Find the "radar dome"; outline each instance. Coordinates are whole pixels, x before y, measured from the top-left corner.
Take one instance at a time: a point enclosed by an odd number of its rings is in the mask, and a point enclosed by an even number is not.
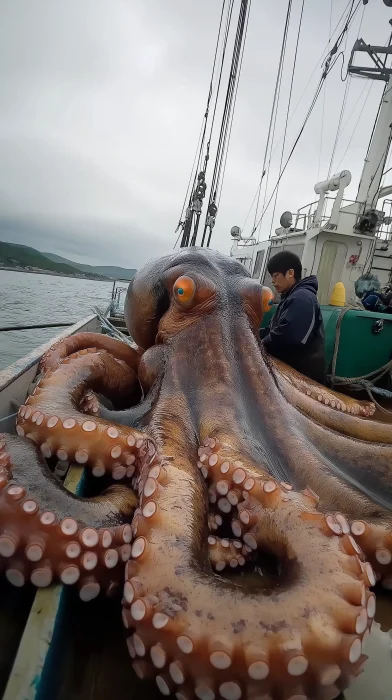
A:
[[[280,220],[280,225],[284,228],[289,228],[292,224],[292,214],[290,211],[286,211],[281,215]]]
[[[241,229],[237,226],[233,226],[231,229],[230,233],[232,237],[233,238],[239,240],[241,237]]]

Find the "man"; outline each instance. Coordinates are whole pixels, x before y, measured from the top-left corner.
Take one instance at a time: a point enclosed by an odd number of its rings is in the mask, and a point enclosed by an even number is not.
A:
[[[324,331],[323,322],[320,307],[317,299],[318,283],[315,276],[311,276],[301,279],[302,273],[302,266],[299,257],[290,251],[283,251],[278,253],[268,262],[267,269],[272,278],[272,283],[276,290],[282,297],[275,314],[268,327],[260,332],[263,344],[268,353],[288,364],[303,374],[320,383],[325,383],[325,364]]]
[[[384,294],[380,292],[374,291],[368,291],[362,296],[361,301],[365,309],[369,311],[390,314],[392,313],[392,293],[390,292]]]

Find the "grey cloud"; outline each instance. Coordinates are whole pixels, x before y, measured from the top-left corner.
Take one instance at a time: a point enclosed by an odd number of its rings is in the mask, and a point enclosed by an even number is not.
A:
[[[0,236],[85,261],[140,266],[149,257],[173,248],[177,223],[196,146],[208,88],[221,5],[220,0],[102,0],[15,0],[2,4],[0,28]],[[253,2],[225,181],[213,241],[214,246],[228,253],[230,226],[243,224],[259,180],[287,2],[276,0],[272,3]],[[314,198],[313,183],[326,177],[345,86],[336,65],[280,186],[274,223],[283,209],[300,207]],[[306,2],[293,100],[295,106],[329,37],[329,2]],[[347,195],[354,197],[382,85],[374,85],[342,166],[351,169],[354,178]],[[382,44],[388,36],[390,11],[379,0],[367,5],[360,33],[366,41]],[[294,5],[280,109],[275,132],[277,142],[283,130],[300,2]],[[321,72],[320,65],[289,127],[286,152],[291,146],[308,107]],[[363,104],[360,100],[338,144],[334,168],[339,164]],[[363,81],[351,80],[346,115],[350,114],[363,88]],[[269,192],[276,181],[281,150],[277,149],[271,164]],[[344,9],[347,0],[333,0],[332,27]],[[360,12],[347,41],[348,51],[358,33]],[[263,224],[262,235],[269,234],[272,205]],[[212,176],[213,151],[207,181]],[[323,133],[320,159],[321,122]],[[220,106],[216,123],[219,128]]]

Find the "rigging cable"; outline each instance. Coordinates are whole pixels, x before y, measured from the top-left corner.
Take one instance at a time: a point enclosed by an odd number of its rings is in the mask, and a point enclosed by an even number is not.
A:
[[[329,40],[324,48],[307,83],[289,119],[288,123],[289,125],[300,104],[310,84],[312,79],[320,64],[324,67],[324,65],[329,53],[325,54],[330,42]],[[351,7],[349,13],[352,11],[353,0],[348,0],[348,1],[338,21],[332,34],[331,39],[334,37],[339,28],[347,10],[351,4]],[[261,187],[261,182],[265,174],[263,171],[262,176],[251,205],[246,216],[242,229],[244,231],[247,222],[253,208],[254,203],[259,192],[259,187]],[[272,157],[277,149],[283,137],[283,133],[272,152]],[[253,228],[251,235],[253,235],[255,228]],[[340,37],[339,35],[337,42],[338,42]],[[358,5],[359,7],[360,0],[359,1]],[[347,20],[345,22],[346,25]]]
[[[220,59],[220,68],[218,82],[215,97],[215,101],[211,124],[208,142],[207,143],[203,169],[204,176],[205,176],[207,169],[209,158],[210,145],[216,113],[220,90],[222,76],[226,53],[227,45],[231,23],[233,7],[234,7],[234,0],[230,0],[227,13],[222,52]],[[201,209],[195,223],[192,238],[190,243],[191,247],[195,246],[196,244],[199,222],[201,214]],[[200,169],[200,165],[195,174],[193,189],[194,191],[196,187],[197,177],[197,173]]]
[[[349,122],[351,117],[363,95],[366,89],[368,90],[366,97],[363,101],[361,109],[359,113],[358,118],[353,129],[351,136],[344,153],[337,168],[338,173],[344,160],[356,131],[356,130],[370,94],[370,92],[374,84],[374,82],[369,79],[367,79],[366,83],[357,100],[352,110],[343,127],[342,132],[343,132],[345,127]]]
[[[300,104],[304,95],[310,84],[313,77],[317,70],[320,65],[322,66],[324,63],[328,54],[325,57],[324,55],[333,37],[337,31],[340,24],[346,11],[352,0],[348,0],[348,2],[339,19],[331,36],[331,39],[328,41],[316,63],[315,67],[291,115],[288,122],[289,125]],[[273,156],[276,151],[283,137],[283,133],[279,139],[272,154]]]
[[[221,82],[226,51],[232,14],[234,4],[234,0],[230,0],[230,4],[228,12],[228,20],[226,24],[226,28],[224,41],[221,60],[220,65],[220,70],[216,95],[213,113],[210,130],[208,144],[209,145],[211,141],[215,119],[217,109],[218,99]]]
[[[367,94],[362,102],[362,106],[352,132],[351,136],[344,153],[339,163],[337,170],[339,171],[341,165],[344,160],[356,131],[361,117],[368,100],[371,91],[374,85],[374,81],[368,78],[354,106],[344,124],[342,131],[343,132],[345,128],[350,121],[351,117],[356,109],[366,90],[367,90]],[[381,107],[382,98],[379,103],[377,114],[373,124],[372,130],[366,155],[366,159],[368,158],[369,150],[373,137]],[[385,43],[384,46],[390,45],[392,38],[392,33],[389,38]],[[383,96],[384,98],[387,87],[385,84],[383,92]]]
[[[206,109],[203,117],[201,130],[195,156],[182,209],[176,232],[181,228],[183,224],[182,219],[185,207],[190,191],[190,185],[195,165],[197,160],[197,164],[193,181],[193,187],[194,187],[202,156],[209,112],[209,108],[213,90],[213,83],[215,72],[216,63],[221,34],[224,11],[227,0],[223,0],[219,24],[218,35],[215,50],[212,71],[208,95]],[[181,234],[181,232],[175,245],[176,246]]]
[[[253,230],[254,232],[256,223],[260,200],[261,189],[263,180],[266,173],[266,167],[271,135],[277,103],[278,95],[280,88],[282,73],[283,63],[287,39],[288,30],[291,12],[292,1],[289,0],[286,15],[286,19],[282,41],[280,57],[279,61],[274,93],[269,125],[263,161],[262,172],[257,190],[257,197],[254,221]]]
[[[264,191],[263,208],[264,208],[267,195],[268,185],[270,173],[272,156],[272,151],[275,139],[275,134],[278,112],[280,100],[280,95],[282,83],[283,73],[284,64],[287,46],[287,42],[288,30],[287,33],[286,40],[283,52],[282,68],[280,77],[278,93],[275,112],[274,119],[272,135],[270,149],[270,153],[267,167],[266,172],[266,179]],[[257,210],[255,213],[255,220],[257,216]],[[260,235],[260,228],[259,230],[259,237]],[[291,6],[290,11],[291,13]]]
[[[284,152],[286,141],[287,131],[291,102],[294,81],[300,36],[301,32],[303,15],[305,0],[302,0],[302,4],[301,9],[297,35],[291,79],[288,102],[287,106],[286,117],[283,140],[280,162],[279,167],[279,176],[280,176],[282,168]],[[271,220],[270,238],[272,234],[272,223],[274,218],[276,207],[279,188],[278,186],[276,193],[273,212]],[[332,0],[331,1],[331,8],[332,6]]]
[[[339,57],[339,55],[333,59],[339,48],[348,29],[350,24],[358,9],[362,0],[359,0],[353,12],[354,0],[352,0],[348,18],[347,19],[343,29],[333,47],[329,53],[325,64],[324,69],[311,104],[302,126],[298,134],[287,159],[266,206],[263,210],[259,220],[252,231],[252,235],[260,224],[272,200],[276,190],[299,141],[316,103],[322,88],[324,81],[335,65]]]
[[[239,74],[238,70],[240,63],[242,46],[245,34],[245,29],[250,6],[249,0],[241,0],[241,4],[237,26],[229,78],[219,137],[211,186],[201,246],[204,246],[207,234],[207,229],[210,228],[207,247],[211,239],[212,229],[215,222],[215,217],[217,210],[216,203],[216,199],[220,184],[227,141],[237,82]],[[214,220],[211,226],[211,219]]]
[[[239,67],[238,78],[236,86],[230,124],[227,147],[226,150],[222,176],[221,180],[221,184],[217,200],[217,204],[219,207],[222,191],[225,174],[230,141],[231,139],[231,134],[235,111],[236,102],[242,67],[244,52],[249,20],[251,4],[251,0],[249,0],[249,10],[246,22],[243,45],[242,46],[242,50]]]
[[[318,164],[317,177],[317,181],[319,181],[320,171],[321,165],[323,144],[324,126],[325,110],[326,94],[326,90],[327,84],[325,80],[324,85],[322,107],[321,129],[320,131],[320,142]],[[329,33],[328,48],[331,41],[332,23],[333,0],[330,0],[329,28]],[[271,221],[271,231],[272,229],[273,221]],[[346,40],[347,42],[347,35]]]
[[[228,84],[219,137],[212,180],[201,245],[204,246],[207,234],[207,229],[210,229],[207,241],[207,248],[211,239],[212,232],[212,228],[215,223],[215,218],[217,211],[216,198],[221,177],[222,167],[231,115],[234,94],[241,51],[244,29],[248,6],[248,0],[242,0],[238,20]]]
[[[200,148],[202,136],[203,132],[204,124],[202,124],[200,132],[197,146],[192,167],[190,175],[188,182],[188,186],[184,200],[180,217],[179,222],[175,231],[176,234],[179,229],[180,232],[173,247],[174,250],[177,245],[182,234],[181,225],[182,227],[182,221],[181,221],[187,200],[188,200],[189,192],[191,184],[193,177],[193,173],[195,169],[196,161],[200,152]],[[197,173],[197,167],[196,170]]]
[[[341,126],[346,106],[349,90],[351,83],[351,75],[349,75],[345,82],[346,82],[345,89],[343,97],[341,109],[339,117],[338,124],[334,144],[331,155],[328,172],[327,179],[328,180],[330,179],[332,170],[333,162],[336,152],[336,150],[340,135],[341,131]]]
[[[346,76],[343,80],[342,73],[344,62],[344,57],[343,62],[341,73],[341,80],[346,83],[345,88],[336,134],[333,148],[330,160],[327,178],[328,181],[331,178],[333,163],[335,156],[337,147],[342,131],[342,122],[346,107],[348,96],[350,90],[352,77],[351,74],[346,73]],[[357,36],[358,41],[362,25],[366,8],[367,7],[364,3],[360,22],[358,27]],[[347,34],[346,36],[345,51],[347,44]]]

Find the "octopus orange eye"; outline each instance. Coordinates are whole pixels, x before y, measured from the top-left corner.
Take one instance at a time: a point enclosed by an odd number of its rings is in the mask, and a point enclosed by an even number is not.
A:
[[[274,295],[272,291],[269,287],[263,286],[262,287],[262,307],[263,313],[267,313],[270,309],[273,303],[274,299]]]
[[[174,287],[174,291],[175,297],[178,302],[182,304],[186,304],[190,302],[193,298],[196,291],[196,285],[193,279],[186,276],[182,276],[175,281]]]

